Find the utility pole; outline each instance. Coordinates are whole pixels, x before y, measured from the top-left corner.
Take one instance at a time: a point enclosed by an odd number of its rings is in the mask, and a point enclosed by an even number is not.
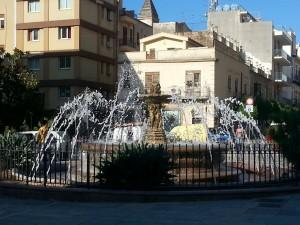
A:
[[[216,9],[218,5],[218,0],[209,0],[209,11],[216,11]]]

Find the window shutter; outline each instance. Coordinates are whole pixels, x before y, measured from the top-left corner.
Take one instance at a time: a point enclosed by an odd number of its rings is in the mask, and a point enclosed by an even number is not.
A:
[[[61,27],[59,27],[58,30],[58,39],[61,39]]]
[[[67,28],[68,32],[68,37],[70,40],[71,36],[71,27],[69,27]]]

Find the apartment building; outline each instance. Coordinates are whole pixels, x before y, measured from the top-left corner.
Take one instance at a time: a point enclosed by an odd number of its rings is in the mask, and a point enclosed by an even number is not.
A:
[[[16,20],[15,16],[17,15],[13,12],[15,12],[16,2],[12,0],[1,0],[0,3],[0,48],[2,48],[10,52],[15,48],[16,44]]]
[[[272,21],[265,21],[252,15],[252,14],[245,9],[237,5],[226,5],[224,6],[213,7],[208,14],[208,29],[213,30],[226,37],[244,48],[246,59],[256,66],[265,70],[269,70],[272,75],[272,78],[275,82],[274,95],[277,100],[288,103],[292,103],[294,98],[293,93],[298,93],[300,90],[300,86],[294,85],[293,80],[295,68],[296,46],[296,37],[294,33],[283,28],[274,28]]]
[[[52,110],[57,108],[73,97],[81,92],[87,87],[94,89],[101,89],[104,95],[109,95],[114,91],[117,75],[117,56],[119,51],[139,51],[139,40],[153,34],[152,26],[139,20],[133,11],[129,11],[123,8],[123,0],[117,0],[4,0],[0,0],[0,47],[10,52],[16,47],[21,50],[28,53],[28,65],[40,81],[40,91],[44,97],[44,104],[46,109]],[[148,18],[145,13],[148,9],[149,2],[152,6],[151,10],[156,10],[152,1],[145,0],[141,13],[146,20],[157,21],[151,14]]]
[[[209,127],[214,127],[216,122],[214,115],[214,105],[210,102],[214,97],[218,97],[222,99],[230,97],[257,96],[268,99],[272,98],[273,81],[268,78],[268,74],[264,71],[248,63],[244,59],[244,54],[243,49],[221,36],[214,32],[193,32],[179,35],[167,33],[159,33],[141,40],[141,47],[139,52],[127,52],[119,56],[119,65],[121,66],[124,61],[130,61],[140,80],[142,85],[140,89],[145,92],[150,88],[152,84],[158,82],[161,84],[162,92],[166,94],[178,95],[183,101],[192,99],[196,99],[199,103],[198,108],[202,108],[202,112],[208,112],[207,115],[197,115],[193,114],[193,106],[184,108],[184,114],[174,105],[168,104],[165,109],[167,111],[172,111],[174,115],[179,115],[178,121],[182,124],[189,124],[207,122]]]
[[[150,36],[153,34],[153,27],[141,21],[137,18],[137,16],[133,10],[127,10],[123,7],[120,11],[119,33],[119,44],[120,48],[119,51],[121,52],[138,51],[140,46],[140,39],[145,37]],[[142,10],[143,12],[143,7]]]
[[[113,0],[16,0],[16,28],[17,36],[16,47],[25,52],[29,52],[28,63],[31,69],[37,76],[40,81],[40,90],[44,97],[44,104],[46,109],[55,109],[87,87],[95,89],[102,89],[104,93],[112,92],[116,78],[117,35],[118,17],[118,2]]]

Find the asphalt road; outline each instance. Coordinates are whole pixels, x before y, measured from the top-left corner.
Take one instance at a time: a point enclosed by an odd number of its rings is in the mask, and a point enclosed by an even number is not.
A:
[[[267,198],[260,198],[248,200],[231,200],[213,201],[191,202],[165,203],[89,203],[69,202],[47,201],[28,200],[0,197],[0,225],[168,225],[253,225],[300,225],[300,194],[294,194]]]

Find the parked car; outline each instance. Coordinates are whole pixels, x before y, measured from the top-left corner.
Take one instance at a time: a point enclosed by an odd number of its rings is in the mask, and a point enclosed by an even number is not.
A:
[[[211,142],[222,143],[228,143],[232,141],[231,135],[230,134],[223,131],[216,132],[215,130],[210,130],[208,133],[208,137]]]
[[[56,131],[51,131],[51,133],[49,135],[48,140],[51,140],[50,146],[52,150],[63,151],[63,152],[66,151],[67,145],[69,140],[68,135],[65,135],[64,139],[63,136],[63,131],[58,132]],[[38,142],[37,137],[38,139],[38,131],[25,131],[23,132],[18,132],[19,135],[23,136],[29,140],[33,140],[37,143]]]

